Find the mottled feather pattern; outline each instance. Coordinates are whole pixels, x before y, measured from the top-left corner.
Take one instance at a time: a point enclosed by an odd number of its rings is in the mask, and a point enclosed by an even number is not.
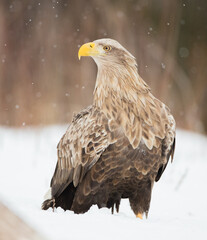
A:
[[[55,172],[51,181],[52,197],[44,202],[42,208],[56,207],[60,206],[64,209],[72,210],[76,213],[85,213],[94,203],[101,207],[106,207],[111,208],[113,213],[115,206],[118,212],[121,198],[129,198],[131,207],[135,214],[148,214],[153,184],[160,179],[168,163],[170,157],[173,158],[175,146],[175,121],[167,106],[152,95],[151,91],[149,87],[138,74],[135,58],[124,48],[116,41],[109,39],[101,39],[93,42],[101,49],[106,43],[112,51],[107,54],[101,54],[97,57],[93,57],[98,67],[97,79],[94,91],[94,99],[92,105],[74,116],[71,124],[57,146],[58,160],[56,167]]]
[[[157,138],[164,139],[170,130],[172,134],[171,138],[175,133],[175,122],[168,108],[161,102],[152,95],[149,88],[143,80],[138,76],[135,64],[133,71],[135,71],[134,75],[137,74],[138,84],[131,84],[132,80],[126,75],[118,73],[113,70],[111,72],[115,74],[113,75],[109,82],[108,76],[110,69],[104,70],[99,70],[102,71],[98,75],[95,91],[94,101],[97,106],[106,114],[107,118],[114,120],[122,126],[125,134],[135,150],[139,146],[141,138],[149,149],[158,146]],[[118,79],[116,84],[120,87],[109,87],[113,81],[113,79]],[[172,140],[169,145],[173,144]],[[101,76],[101,80],[99,80],[99,76]],[[128,80],[130,84],[126,84]],[[116,97],[120,95],[120,98]],[[107,92],[107,95],[104,93]]]
[[[82,179],[84,175],[96,162],[99,158],[101,154],[108,146],[116,141],[113,130],[112,132],[108,132],[108,119],[95,107],[91,106],[89,107],[73,117],[73,120],[63,137],[61,139],[57,147],[58,157],[57,170],[54,175],[51,184],[53,186],[52,195],[58,195],[66,187],[69,182],[73,181],[75,187]],[[60,185],[62,189],[60,190]]]
[[[130,144],[127,138],[122,135],[117,142],[107,148],[101,156],[100,159],[91,169],[86,175],[83,182],[79,186],[71,208],[73,211],[78,213],[87,211],[92,204],[99,204],[99,207],[106,207],[120,202],[121,198],[133,198],[133,195],[140,187],[145,188],[146,185],[154,181],[156,175],[159,168],[160,162],[158,160],[161,156],[161,148],[154,148],[149,151],[143,142],[135,151]],[[162,163],[166,162],[163,158]],[[162,143],[160,140],[160,147]],[[110,191],[106,190],[110,188]]]

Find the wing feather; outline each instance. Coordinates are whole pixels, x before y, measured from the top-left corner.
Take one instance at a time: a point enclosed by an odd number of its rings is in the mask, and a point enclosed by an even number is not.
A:
[[[109,145],[116,142],[116,138],[114,136],[113,128],[110,132],[108,121],[104,114],[99,111],[98,109],[92,106],[84,110],[72,118],[74,119],[61,139],[57,147],[58,160],[55,172],[51,181],[52,193],[53,196],[57,196],[61,194],[71,181],[75,187],[76,187],[83,178],[86,172],[96,163],[103,152]]]
[[[161,166],[158,171],[157,175],[155,179],[156,182],[159,181],[159,180],[161,177],[165,169],[166,168],[169,161],[170,156],[171,158],[171,160],[172,162],[175,148],[175,137],[173,143],[174,144],[172,144],[169,152],[168,153],[166,157],[165,155],[166,161],[166,163]],[[163,147],[164,148],[163,151],[166,151],[164,150],[166,147],[164,142]]]

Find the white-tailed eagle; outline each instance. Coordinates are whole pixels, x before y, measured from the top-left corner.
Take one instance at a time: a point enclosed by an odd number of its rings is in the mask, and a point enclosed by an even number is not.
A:
[[[84,56],[91,56],[97,64],[98,70],[92,105],[75,115],[66,132],[61,139],[57,147],[58,160],[54,174],[51,181],[49,195],[42,205],[42,209],[54,208],[59,206],[65,210],[71,210],[77,213],[86,213],[92,205],[97,204],[99,208],[104,207],[111,208],[114,212],[114,206],[118,212],[121,198],[128,198],[132,209],[136,216],[142,218],[143,214],[147,216],[150,205],[151,193],[154,182],[159,180],[171,156],[172,160],[175,146],[175,121],[167,106],[152,95],[149,87],[138,74],[135,58],[122,46],[117,41],[110,39],[102,39],[87,43],[81,46],[78,53],[79,57]]]

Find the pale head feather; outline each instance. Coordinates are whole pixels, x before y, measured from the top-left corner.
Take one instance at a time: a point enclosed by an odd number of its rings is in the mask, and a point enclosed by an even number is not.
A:
[[[100,53],[104,54],[103,55],[93,56],[92,57],[98,66],[106,65],[106,67],[108,67],[114,64],[123,65],[124,67],[125,61],[129,61],[128,64],[130,63],[133,67],[133,65],[136,66],[137,64],[135,60],[135,57],[128,51],[118,42],[115,40],[108,38],[104,38],[106,39],[101,39],[93,41],[98,49]],[[108,46],[112,48],[111,49],[109,52],[105,52],[103,49],[104,46]]]

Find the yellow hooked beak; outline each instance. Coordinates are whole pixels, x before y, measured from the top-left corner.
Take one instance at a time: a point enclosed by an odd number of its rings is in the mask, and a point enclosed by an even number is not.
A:
[[[81,56],[96,56],[100,54],[99,50],[98,52],[96,45],[94,44],[96,43],[90,42],[88,43],[87,43],[81,46],[79,50],[78,55],[79,61],[81,58]]]

